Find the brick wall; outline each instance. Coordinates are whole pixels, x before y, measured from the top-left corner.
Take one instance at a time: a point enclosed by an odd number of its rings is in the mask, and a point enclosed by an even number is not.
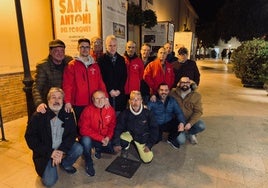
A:
[[[12,73],[8,74],[1,74],[0,77],[0,102],[2,114],[3,123],[13,120],[17,119],[24,116],[27,116],[27,109],[25,93],[23,90],[24,84],[22,83],[23,77],[23,73]]]

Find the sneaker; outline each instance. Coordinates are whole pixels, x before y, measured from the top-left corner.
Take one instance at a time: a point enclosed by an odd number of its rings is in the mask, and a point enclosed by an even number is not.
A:
[[[71,166],[69,167],[65,167],[61,164],[60,163],[60,167],[65,171],[70,174],[73,174],[77,172],[75,171],[77,171],[75,167]]]
[[[198,144],[198,142],[196,136],[197,135],[193,135],[189,134],[189,139],[191,144],[196,145],[194,144]]]
[[[128,150],[126,149],[122,149],[121,152],[120,156],[123,158],[128,158]]]
[[[167,142],[169,144],[175,149],[179,149],[180,145],[174,140],[168,139]]]
[[[96,175],[95,174],[95,168],[94,170],[93,165],[87,165],[86,170],[87,175],[92,176]]]
[[[94,157],[96,159],[100,159],[101,157],[101,153],[99,152],[95,152]]]

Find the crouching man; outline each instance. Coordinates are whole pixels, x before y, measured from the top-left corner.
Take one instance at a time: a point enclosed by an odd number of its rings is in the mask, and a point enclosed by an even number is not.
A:
[[[143,107],[141,93],[138,91],[132,91],[130,94],[129,104],[129,108],[120,113],[117,124],[115,129],[114,138],[114,148],[115,152],[119,152],[121,149],[121,154],[123,157],[127,157],[127,151],[129,147],[131,142],[133,141],[137,148],[139,155],[141,159],[144,163],[148,163],[152,161],[153,157],[153,153],[151,149],[158,139],[159,129],[158,131],[158,126],[151,112]]]
[[[58,179],[57,166],[60,165],[60,167],[68,173],[73,174],[76,172],[76,168],[72,166],[81,154],[82,154],[83,150],[82,146],[77,142],[75,141],[77,136],[76,125],[73,113],[69,113],[65,112],[63,103],[64,97],[64,93],[62,89],[56,87],[52,87],[49,91],[47,98],[48,102],[48,108],[44,114],[39,112],[35,112],[28,123],[26,131],[25,136],[26,141],[29,147],[33,152],[33,160],[37,174],[40,176],[43,184],[48,187],[52,186],[56,183]]]
[[[184,114],[186,119],[186,123],[185,125],[180,127],[180,131],[181,131],[178,137],[177,136],[177,141],[181,146],[181,144],[185,144],[187,135],[191,144],[197,144],[198,142],[196,136],[196,134],[201,132],[205,130],[205,123],[200,119],[203,113],[203,111],[200,93],[191,88],[191,84],[194,82],[189,79],[189,77],[182,77],[178,83],[176,88],[173,88],[169,95],[173,96],[176,99],[180,106]]]

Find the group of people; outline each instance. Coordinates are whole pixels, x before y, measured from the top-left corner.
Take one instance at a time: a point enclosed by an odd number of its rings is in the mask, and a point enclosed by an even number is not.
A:
[[[65,45],[63,41],[57,39],[49,42],[49,56],[37,65],[34,84],[32,89],[36,111],[29,120],[25,135],[26,142],[33,151],[33,159],[36,170],[44,185],[51,186],[55,184],[58,178],[57,171],[57,165],[68,173],[74,174],[77,170],[73,165],[80,155],[84,156],[86,173],[90,176],[95,176],[95,171],[92,156],[100,160],[102,152],[114,154],[120,152],[122,157],[127,157],[130,144],[134,143],[141,160],[145,163],[150,163],[153,158],[152,146],[163,140],[163,132],[168,134],[167,142],[176,150],[187,141],[187,137],[192,144],[197,144],[196,134],[205,129],[205,124],[200,118],[202,114],[201,96],[196,90],[200,80],[200,74],[195,62],[188,59],[188,50],[183,47],[178,50],[178,59],[172,49],[171,44],[167,43],[159,49],[156,57],[150,57],[151,48],[150,44],[142,44],[139,57],[136,51],[136,43],[132,41],[127,41],[125,53],[121,56],[117,51],[117,38],[110,34],[105,41],[106,52],[102,50],[102,38],[95,37],[90,40],[86,38],[79,39],[77,49],[80,54],[76,57],[65,56]]]

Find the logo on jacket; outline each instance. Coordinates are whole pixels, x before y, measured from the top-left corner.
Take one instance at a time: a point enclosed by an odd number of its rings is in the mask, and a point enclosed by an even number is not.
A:
[[[131,66],[136,70],[139,66],[138,64],[134,64],[134,65]]]
[[[92,75],[94,75],[96,71],[96,69],[94,68],[90,68],[90,71]]]

